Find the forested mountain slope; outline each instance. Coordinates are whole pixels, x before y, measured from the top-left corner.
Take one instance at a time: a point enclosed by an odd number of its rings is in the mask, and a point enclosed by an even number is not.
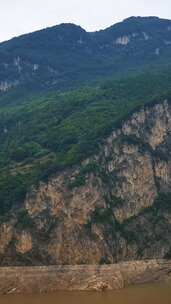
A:
[[[155,68],[161,65],[167,65],[171,63],[171,21],[154,17],[131,17],[104,30],[96,32],[87,32],[79,26],[72,24],[63,24],[25,35],[0,44],[0,88],[1,94],[13,88],[19,87],[19,91],[14,90],[15,96],[30,92],[37,92],[51,90],[64,90],[95,82],[101,79],[108,78],[112,76],[119,77],[127,74],[131,72],[136,72],[146,68]]]
[[[130,18],[103,31],[89,34],[79,27],[71,24],[65,24],[16,38],[0,44],[0,215],[0,265],[76,264],[87,264],[112,263],[122,260],[153,258],[170,258],[171,254],[171,207],[170,191],[171,185],[171,71],[170,65],[171,45],[171,21],[154,17],[144,18]]]
[[[118,108],[110,107],[111,116],[115,117],[113,127],[105,139],[103,132],[96,129],[101,120],[101,126],[107,125],[106,115],[101,118],[97,125],[95,119],[87,121],[85,117],[79,123],[80,127],[78,144],[72,137],[74,130],[69,122],[72,116],[64,119],[63,124],[58,128],[62,133],[55,132],[59,137],[54,143],[53,152],[48,151],[49,146],[43,149],[38,143],[28,141],[22,146],[6,150],[12,153],[10,160],[1,170],[0,191],[1,212],[0,237],[0,259],[1,265],[84,264],[95,264],[112,263],[125,260],[156,258],[170,258],[171,248],[170,228],[171,216],[171,197],[170,193],[171,181],[170,145],[171,123],[171,105],[169,95],[156,98],[150,102],[140,102],[137,109],[136,99],[130,103],[129,112],[125,102],[126,112],[123,121],[118,114]],[[28,128],[27,133],[25,127],[20,134],[20,140],[29,138],[28,132],[32,132],[30,122],[26,120]],[[94,137],[83,133],[90,129],[95,132]],[[14,126],[12,138],[17,140],[18,135]],[[40,136],[41,132],[37,128],[32,135]],[[20,119],[15,125],[25,126]],[[96,148],[91,144],[95,141],[100,145]],[[74,115],[76,120],[80,114],[75,111]],[[52,130],[55,129],[51,115]],[[54,144],[60,143],[60,149]],[[144,95],[144,100],[150,100]],[[11,144],[11,139],[5,145]],[[95,110],[97,118],[97,106]],[[89,125],[85,129],[85,123]],[[119,123],[117,128],[115,122]],[[106,99],[107,103],[111,101]]]
[[[141,76],[120,81],[116,81],[112,80],[99,87],[79,90],[70,93],[54,94],[38,99],[36,97],[31,101],[22,105],[2,105],[0,111],[0,166],[1,170],[0,183],[1,214],[8,212],[9,208],[19,202],[22,202],[27,191],[30,186],[42,180],[47,178],[52,174],[67,167],[78,164],[87,157],[98,152],[100,147],[107,135],[111,133],[125,119],[138,108],[146,104],[164,99],[168,97],[170,100],[170,95],[171,71],[165,70],[157,74],[142,74]]]

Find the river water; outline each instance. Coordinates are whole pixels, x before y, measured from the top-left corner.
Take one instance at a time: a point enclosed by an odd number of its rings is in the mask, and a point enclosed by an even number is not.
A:
[[[153,284],[133,286],[122,290],[109,292],[58,292],[53,294],[37,295],[14,295],[0,296],[0,304],[171,304],[171,283],[166,283],[160,284],[156,283],[158,284]]]

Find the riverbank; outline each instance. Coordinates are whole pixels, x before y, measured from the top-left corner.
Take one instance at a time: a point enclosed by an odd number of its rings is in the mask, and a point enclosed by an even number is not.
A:
[[[0,267],[0,294],[34,293],[42,293],[53,292],[61,290],[75,291],[88,290],[95,290],[97,291],[121,289],[132,284],[137,284],[146,283],[165,280],[171,278],[171,261],[163,260],[150,260],[146,261],[134,261],[126,262],[110,265],[93,265],[57,266],[25,267]]]

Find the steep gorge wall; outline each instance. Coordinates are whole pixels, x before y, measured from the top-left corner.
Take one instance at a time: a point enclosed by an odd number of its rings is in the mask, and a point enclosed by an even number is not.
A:
[[[50,178],[47,183],[42,183],[28,193],[22,209],[15,209],[10,215],[10,219],[4,220],[0,227],[0,259],[1,265],[29,265],[68,264],[72,265],[79,264],[93,264],[114,263],[119,261],[152,258],[162,258],[169,257],[171,250],[171,199],[169,204],[169,194],[171,183],[171,156],[171,105],[166,101],[143,108],[135,113],[106,139],[100,149],[100,153],[84,161],[80,166],[70,169]],[[157,200],[159,196],[166,195],[163,205]]]

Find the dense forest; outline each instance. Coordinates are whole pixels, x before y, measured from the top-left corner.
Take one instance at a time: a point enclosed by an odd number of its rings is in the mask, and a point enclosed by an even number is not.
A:
[[[40,92],[44,93],[48,91],[58,90],[61,91],[75,89],[84,85],[89,85],[108,78],[115,77],[124,77],[141,71],[146,68],[154,69],[161,66],[171,64],[171,21],[154,17],[131,17],[106,29],[96,32],[87,32],[79,26],[72,24],[62,24],[15,38],[0,44],[0,90],[5,91],[9,88],[14,89],[18,87],[21,92]]]

